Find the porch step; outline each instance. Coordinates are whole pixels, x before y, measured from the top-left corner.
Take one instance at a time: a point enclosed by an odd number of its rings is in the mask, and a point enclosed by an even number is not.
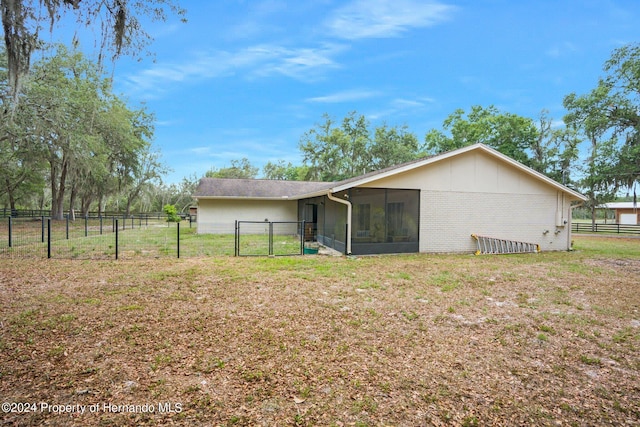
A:
[[[474,255],[489,254],[503,254],[526,253],[536,253],[540,252],[540,247],[538,244],[508,240],[472,234],[471,236],[476,240],[478,248]]]

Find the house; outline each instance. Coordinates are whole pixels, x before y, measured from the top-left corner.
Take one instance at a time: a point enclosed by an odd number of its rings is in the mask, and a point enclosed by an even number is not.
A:
[[[630,225],[640,225],[640,211],[638,208],[637,202],[634,206],[634,202],[614,202],[610,203],[606,203],[597,207],[606,209],[613,210],[615,214],[615,223],[619,224]]]
[[[536,244],[544,251],[569,249],[571,244],[571,203],[587,200],[584,196],[535,171],[483,144],[476,144],[435,156],[410,162],[335,183],[256,180],[238,180],[203,178],[194,196],[198,203],[198,233],[228,233],[233,231],[235,220],[272,221],[305,221],[313,226],[313,233],[320,243],[346,253],[364,254],[424,252],[429,253],[475,252],[477,246],[472,234]]]

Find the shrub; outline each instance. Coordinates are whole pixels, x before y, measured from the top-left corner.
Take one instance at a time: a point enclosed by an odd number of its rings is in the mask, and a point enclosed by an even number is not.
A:
[[[167,222],[180,222],[181,219],[177,212],[175,205],[170,205],[168,204],[163,207],[163,211],[167,216]]]

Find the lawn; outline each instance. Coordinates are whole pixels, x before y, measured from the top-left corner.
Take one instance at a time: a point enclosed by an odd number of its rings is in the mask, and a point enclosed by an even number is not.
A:
[[[640,412],[640,240],[575,236],[575,252],[490,256],[454,255],[409,255],[352,258],[315,256],[264,258],[247,257],[139,258],[118,260],[0,259],[0,393],[3,403],[2,422],[11,425],[290,425],[353,426],[492,425],[639,425]]]

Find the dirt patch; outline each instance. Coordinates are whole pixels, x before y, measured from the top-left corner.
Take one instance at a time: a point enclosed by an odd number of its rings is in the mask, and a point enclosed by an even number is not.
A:
[[[585,252],[487,257],[461,256],[396,256],[355,259],[324,257],[270,258],[219,258],[92,262],[49,260],[0,260],[0,395],[10,404],[0,417],[8,425],[393,425],[631,425],[640,423],[640,300],[637,277],[638,260],[596,257]]]
[[[630,274],[634,274],[640,279],[640,259],[626,258],[628,259],[604,258],[600,258],[598,259],[590,259],[585,261],[586,264],[590,266],[601,267],[612,269],[616,271],[623,272],[627,272]]]

